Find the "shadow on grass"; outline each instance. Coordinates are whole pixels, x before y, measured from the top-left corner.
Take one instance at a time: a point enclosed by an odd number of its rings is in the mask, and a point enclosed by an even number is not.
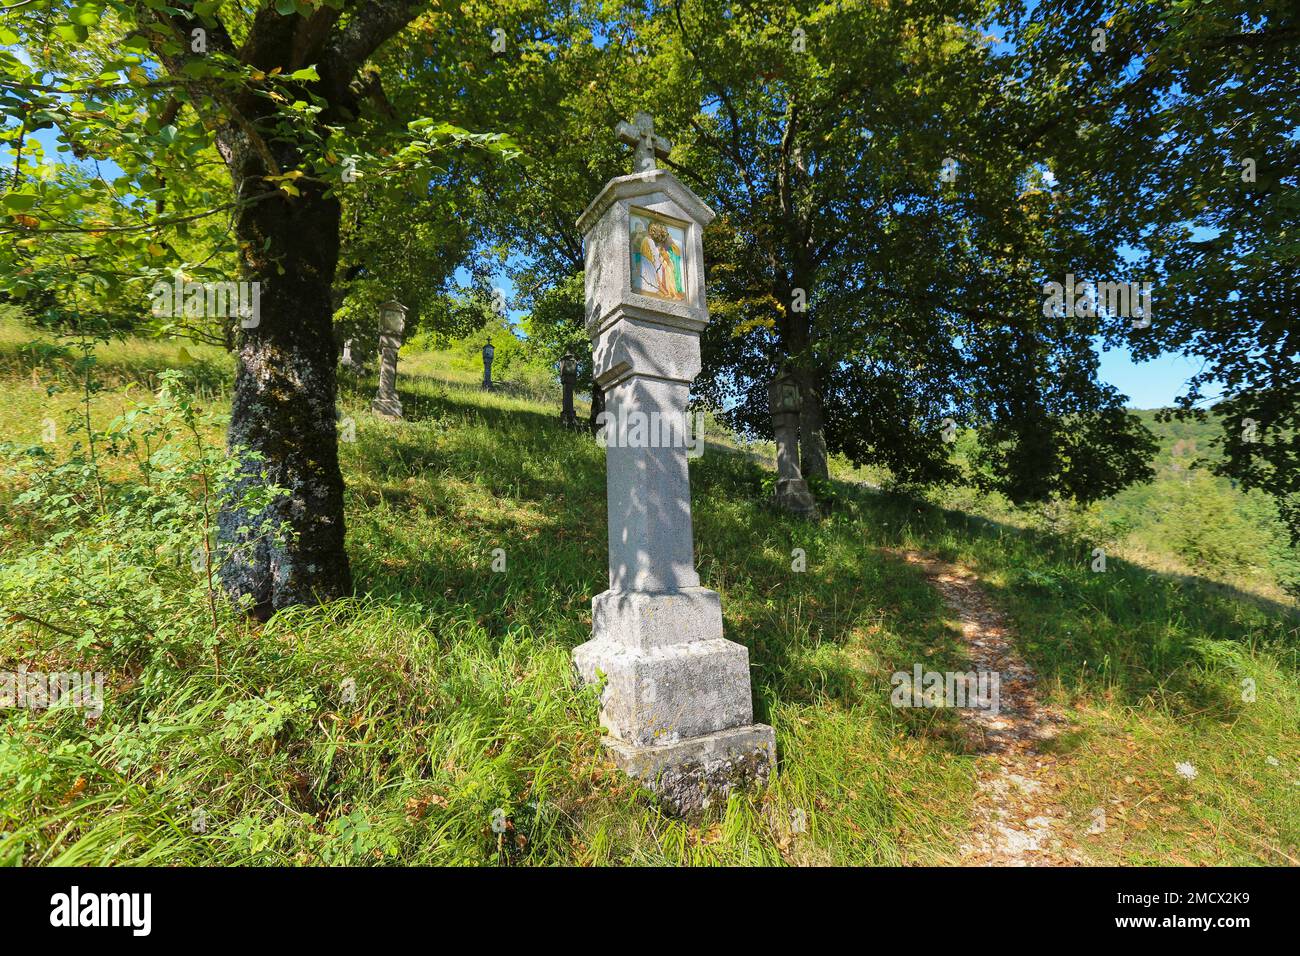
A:
[[[1019,646],[1041,676],[1078,690],[1104,690],[1133,705],[1156,694],[1175,710],[1207,710],[1229,719],[1235,710],[1220,673],[1210,666],[1224,644],[1272,645],[1296,657],[1296,610],[1206,579],[1161,573],[1112,557],[1105,575],[1089,572],[1089,544],[942,508],[907,496],[834,481],[836,509],[821,522],[807,524],[769,509],[763,489],[766,472],[751,455],[710,446],[710,454],[691,463],[698,565],[705,585],[724,590],[727,636],[750,647],[759,720],[780,700],[887,709],[890,674],[921,662],[928,670],[964,669],[961,636],[943,621],[952,617],[919,573],[878,550],[910,542],[942,556],[972,563],[985,575],[985,586],[1016,621]],[[367,469],[382,482],[378,493],[390,515],[357,557],[358,588],[399,599],[446,601],[497,637],[521,626],[570,645],[587,639],[590,600],[606,583],[604,463],[587,435],[568,433],[543,412],[485,404],[482,391],[425,376],[412,383],[403,396],[411,425],[437,421],[482,424],[499,444],[491,460],[461,432],[447,445],[397,430],[382,449],[369,450]],[[495,499],[485,515],[409,484],[420,472],[437,472],[479,485]],[[893,713],[932,737],[936,713]],[[791,551],[800,546],[809,557],[806,573],[792,572]],[[406,518],[416,514],[438,539],[424,541]],[[506,572],[492,571],[493,548],[505,550]],[[451,517],[457,522],[452,532],[436,530]]]
[[[433,395],[410,392],[403,396],[410,425],[437,420],[481,423],[503,447],[492,474],[483,473],[472,433],[456,429],[448,442],[399,427],[384,433],[384,442],[364,448],[365,472],[378,480],[373,487],[349,490],[368,505],[351,541],[358,590],[392,600],[445,604],[499,643],[519,627],[569,648],[590,637],[590,599],[608,585],[604,459],[588,434],[568,432],[543,413],[483,406],[478,390],[439,390]],[[726,636],[749,647],[754,674],[756,718],[764,721],[778,702],[889,712],[890,674],[921,661],[943,670],[960,664],[958,635],[943,624],[944,610],[931,591],[877,551],[861,548],[856,527],[796,523],[769,508],[763,497],[764,470],[749,456],[716,450],[691,463],[698,561],[704,584],[725,591]],[[931,737],[956,717],[926,711],[891,715]],[[804,573],[792,569],[790,543],[801,535],[812,560]],[[458,489],[448,489],[432,475],[454,475]],[[506,570],[492,568],[497,547]]]

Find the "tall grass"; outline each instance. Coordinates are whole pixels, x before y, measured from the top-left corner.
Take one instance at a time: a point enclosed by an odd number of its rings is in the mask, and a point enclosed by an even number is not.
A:
[[[756,716],[776,727],[780,764],[767,792],[735,796],[695,825],[666,818],[602,757],[594,694],[573,682],[568,654],[590,634],[590,599],[607,585],[603,453],[588,437],[558,427],[558,400],[477,389],[472,370],[454,369],[443,355],[409,355],[398,383],[409,420],[390,424],[368,415],[374,379],[343,380],[342,411],[357,422],[356,442],[342,444],[356,598],[280,614],[263,628],[224,612],[215,633],[200,601],[177,639],[136,659],[78,646],[69,637],[0,616],[0,669],[63,660],[109,673],[108,705],[98,721],[72,710],[0,712],[0,854],[7,863],[326,864],[869,864],[949,862],[966,831],[978,766],[949,711],[891,709],[889,675],[921,661],[929,670],[962,669],[961,644],[950,613],[917,572],[881,547],[915,547],[975,566],[1016,623],[1023,649],[1080,726],[1062,745],[1079,838],[1098,859],[1285,862],[1296,853],[1300,790],[1295,623],[1285,609],[1115,561],[1106,575],[1092,575],[1077,545],[838,482],[834,509],[821,523],[796,523],[766,507],[763,468],[748,457],[713,450],[691,464],[698,563],[703,583],[722,592],[727,636],[750,648]],[[72,398],[35,392],[13,335],[0,345],[8,400],[0,411],[0,440],[32,442],[29,418]],[[119,388],[99,396],[105,413],[166,354],[132,342],[100,355]],[[33,546],[11,506],[21,487],[0,483],[4,557]],[[1083,837],[1093,806],[1118,796],[1128,810],[1100,839]],[[1259,688],[1252,704],[1240,701],[1240,681],[1250,675]],[[1175,774],[1175,759],[1198,764],[1195,781]],[[493,571],[494,548],[505,552],[505,572]]]

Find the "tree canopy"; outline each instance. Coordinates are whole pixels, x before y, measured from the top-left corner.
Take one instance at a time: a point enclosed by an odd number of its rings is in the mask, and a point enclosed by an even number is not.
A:
[[[1204,361],[1173,414],[1198,415],[1221,387],[1222,473],[1272,494],[1300,536],[1300,342],[1287,295],[1297,273],[1297,13],[1285,2],[919,0],[909,3],[731,0],[437,2],[413,0],[32,1],[11,5],[0,22],[0,141],[5,149],[0,292],[41,321],[67,329],[146,330],[225,343],[239,358],[229,450],[247,460],[243,479],[290,489],[260,515],[233,508],[222,516],[231,594],[263,611],[349,591],[334,424],[336,339],[372,332],[376,302],[394,296],[411,308],[413,327],[460,336],[485,320],[494,274],[511,278],[531,351],[549,363],[574,350],[584,388],[592,386],[582,318],[582,240],[574,220],[606,180],[629,169],[613,125],[645,109],[673,146],[664,164],[720,214],[704,240],[711,314],[696,395],[743,434],[770,435],[767,382],[788,363],[804,391],[799,450],[806,475],[826,475],[828,454],[885,466],[901,483],[967,482],[1022,502],[1099,499],[1150,475],[1151,436],[1098,375],[1097,345],[1129,348],[1139,360],[1179,352]],[[155,307],[151,289],[238,280],[259,286],[258,321],[225,310]],[[1046,290],[1067,281],[1150,284],[1150,307],[1135,314],[1090,292],[1069,303]],[[969,466],[946,439],[956,427],[977,437]],[[459,271],[468,272],[477,301],[452,295]],[[288,524],[291,538],[272,545],[264,528]]]

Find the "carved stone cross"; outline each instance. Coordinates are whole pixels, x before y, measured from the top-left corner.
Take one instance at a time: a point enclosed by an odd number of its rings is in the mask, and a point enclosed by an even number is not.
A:
[[[656,157],[665,158],[669,155],[672,145],[668,140],[654,134],[652,117],[648,113],[638,112],[634,117],[634,123],[620,122],[615,131],[620,141],[634,147],[634,172],[644,172],[656,169]]]

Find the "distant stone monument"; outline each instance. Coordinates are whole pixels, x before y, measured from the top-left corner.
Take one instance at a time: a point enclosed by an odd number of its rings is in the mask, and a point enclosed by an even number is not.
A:
[[[685,432],[689,385],[701,369],[699,336],[709,320],[703,279],[702,230],[715,214],[669,172],[655,168],[655,156],[665,156],[671,144],[654,135],[651,117],[638,113],[635,124],[619,124],[619,138],[635,145],[637,174],[612,179],[577,221],[585,240],[586,327],[593,341],[595,384],[605,395],[609,566],[609,589],[593,598],[593,638],[574,650],[575,668],[586,682],[605,681],[600,705],[606,745],[620,767],[655,792],[669,809],[691,815],[736,786],[766,783],[776,758],[773,728],[753,722],[748,649],[724,638],[720,595],[701,586],[695,567]],[[662,424],[637,440],[617,422],[645,419]]]
[[[576,360],[572,354],[566,354],[562,359],[560,365],[560,376],[563,390],[561,420],[562,425],[568,428],[577,428],[579,424],[573,405],[573,398],[577,375],[577,365]]]
[[[774,493],[775,502],[780,508],[802,517],[816,517],[816,504],[800,471],[798,460],[798,433],[801,404],[801,396],[795,375],[787,368],[783,368],[769,385],[769,402],[776,442],[778,476]]]
[[[406,307],[392,299],[380,306],[380,334],[379,343],[380,359],[378,392],[370,407],[378,415],[399,419],[403,417],[402,406],[395,387],[397,364],[397,352],[401,345],[405,324]]]
[[[341,367],[346,370],[352,372],[360,371],[360,364],[353,358],[352,351],[353,338],[350,338],[344,341],[340,363]]]
[[[494,356],[494,349],[489,338],[482,349],[482,356],[484,371],[481,388],[485,390],[492,390],[491,372],[491,368]]]

